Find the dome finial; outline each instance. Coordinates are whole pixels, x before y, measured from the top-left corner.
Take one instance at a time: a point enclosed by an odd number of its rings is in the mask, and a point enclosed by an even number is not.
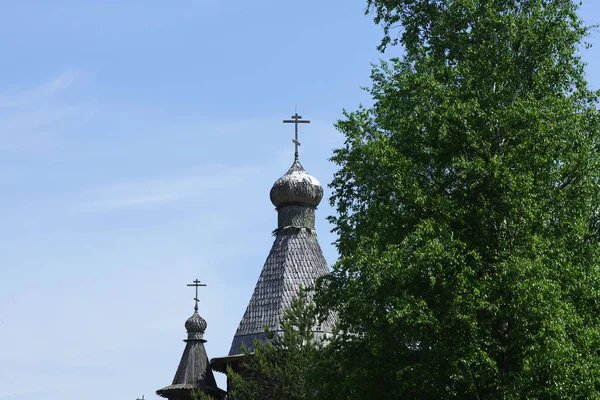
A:
[[[295,139],[292,141],[295,145],[295,161],[298,161],[299,159],[298,147],[300,146],[300,142],[298,140],[298,124],[301,123],[310,123],[310,121],[308,120],[302,120],[302,116],[298,115],[297,111],[293,116],[291,116],[292,120],[283,120],[283,123],[294,123],[295,125]]]
[[[205,330],[207,325],[205,320],[199,316],[198,311],[198,288],[207,285],[202,283],[197,279],[191,284],[187,284],[187,286],[195,287],[196,294],[194,298],[195,303],[194,310],[194,314],[186,321],[185,325],[188,335],[188,340],[202,340]]]

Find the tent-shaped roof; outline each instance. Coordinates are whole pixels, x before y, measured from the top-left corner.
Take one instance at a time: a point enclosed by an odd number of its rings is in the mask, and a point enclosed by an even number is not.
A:
[[[271,190],[271,199],[278,211],[278,227],[276,231],[275,240],[264,265],[252,296],[234,337],[229,354],[230,356],[243,353],[242,344],[252,351],[255,338],[262,342],[266,340],[265,326],[276,335],[281,331],[281,323],[285,309],[290,306],[293,298],[298,295],[300,288],[312,286],[318,277],[329,273],[329,269],[318,242],[314,226],[314,212],[323,195],[323,189],[318,181],[306,172],[298,160],[295,161],[286,174],[276,181]],[[331,321],[326,321],[323,326],[315,328],[315,335],[331,332]]]
[[[200,390],[212,395],[217,399],[224,398],[225,392],[218,388],[208,359],[204,345],[206,341],[202,338],[206,328],[206,321],[198,314],[196,305],[194,313],[185,323],[188,337],[185,341],[186,345],[174,378],[172,384],[156,391],[159,396],[167,398],[171,400],[186,400],[191,399],[191,394],[192,390]]]

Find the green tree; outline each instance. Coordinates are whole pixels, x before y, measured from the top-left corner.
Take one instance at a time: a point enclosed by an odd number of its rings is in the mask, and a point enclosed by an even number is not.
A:
[[[597,94],[588,89],[578,52],[588,32],[577,14],[578,5],[566,0],[368,0],[370,14],[385,28],[380,50],[397,43],[405,47],[403,57],[375,67],[372,73],[374,106],[347,113],[336,126],[346,136],[345,146],[335,151],[332,159],[340,168],[331,184],[337,216],[331,218],[337,232],[340,257],[317,302],[337,311],[341,332],[324,351],[339,360],[321,372],[325,380],[340,384],[320,386],[322,398],[353,398],[600,399],[600,258],[598,213],[600,209],[598,148],[600,135]]]
[[[214,400],[216,399],[212,396],[200,390],[193,390],[191,394],[191,396],[192,400]]]
[[[250,400],[303,400],[315,397],[315,381],[313,373],[321,344],[320,338],[315,339],[313,331],[318,322],[314,303],[310,300],[309,291],[304,290],[293,300],[290,308],[285,311],[282,327],[283,333],[277,336],[270,335],[271,341],[266,343],[255,342],[254,352],[250,354],[245,349],[246,357],[242,376],[228,369],[228,377],[230,384],[229,399]]]

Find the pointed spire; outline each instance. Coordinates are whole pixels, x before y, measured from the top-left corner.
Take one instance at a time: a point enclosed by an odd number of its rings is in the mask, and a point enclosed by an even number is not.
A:
[[[233,339],[228,357],[242,354],[244,345],[251,352],[254,348],[254,340],[264,342],[268,340],[268,336],[265,332],[265,326],[276,336],[282,333],[281,323],[286,309],[290,306],[293,298],[298,294],[301,287],[312,287],[319,277],[330,272],[316,237],[315,224],[315,211],[323,196],[323,188],[317,179],[310,175],[303,167],[298,159],[298,123],[309,123],[296,113],[291,120],[284,120],[283,123],[295,123],[295,142],[296,147],[295,160],[287,172],[275,182],[270,192],[270,198],[277,211],[278,219],[274,242],[265,262],[251,298]],[[319,329],[314,330],[315,337],[330,333],[333,319],[328,318]],[[213,359],[215,367],[218,371],[223,371],[227,358]]]
[[[206,322],[198,313],[198,287],[207,286],[196,279],[193,283],[186,285],[196,287],[196,295],[194,298],[195,303],[193,315],[185,321],[185,326],[187,333],[186,345],[174,378],[172,384],[164,388],[157,390],[157,394],[170,400],[191,399],[191,392],[194,390],[200,390],[211,395],[217,399],[224,399],[225,392],[218,388],[212,371],[210,367],[204,344],[207,341],[202,338],[207,326]]]

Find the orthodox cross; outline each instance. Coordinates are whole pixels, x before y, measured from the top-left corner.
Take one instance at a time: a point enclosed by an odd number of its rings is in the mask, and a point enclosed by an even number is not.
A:
[[[197,313],[198,309],[198,301],[199,303],[198,294],[198,288],[202,286],[206,286],[206,284],[199,283],[202,282],[196,279],[197,280],[194,280],[192,284],[187,284],[187,286],[191,287],[195,287],[195,295],[194,299],[195,301],[195,305],[194,309]]]
[[[295,125],[295,140],[294,138],[293,142],[295,145],[295,161],[299,160],[298,159],[298,146],[300,146],[300,142],[298,140],[298,124],[301,123],[310,123],[310,121],[308,120],[302,120],[302,117],[297,114],[297,112],[296,111],[295,115],[291,116],[292,120],[283,120],[283,123],[294,123]]]

